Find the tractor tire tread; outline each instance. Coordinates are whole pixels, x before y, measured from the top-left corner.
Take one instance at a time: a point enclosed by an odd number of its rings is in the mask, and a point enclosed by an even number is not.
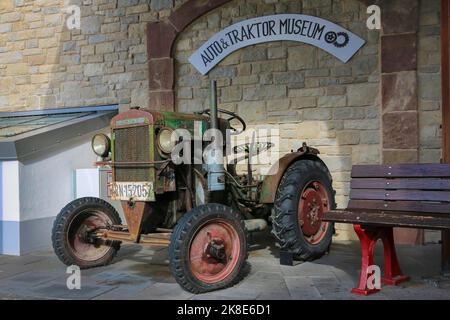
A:
[[[65,239],[66,229],[68,221],[76,212],[78,208],[91,205],[102,206],[106,207],[113,216],[111,220],[115,220],[117,224],[121,224],[121,219],[117,212],[111,204],[101,199],[93,197],[84,197],[75,200],[66,205],[59,213],[56,217],[53,223],[52,234],[51,240],[54,251],[59,260],[64,264],[68,266],[73,265],[77,265],[77,262],[69,253]],[[116,255],[120,248],[120,242],[115,240],[111,246],[113,250],[110,250],[105,260],[102,258],[98,264],[80,265],[80,269],[87,269],[96,267],[109,265]]]
[[[245,225],[243,220],[241,214],[229,207],[221,204],[212,203],[196,207],[182,217],[178,222],[173,232],[171,241],[169,247],[169,254],[171,271],[178,284],[187,291],[196,294],[203,293],[218,289],[223,289],[234,285],[243,279],[245,275],[245,265],[247,264],[248,252],[248,234],[245,230]],[[206,215],[213,215],[218,212],[229,216],[232,219],[239,222],[240,226],[245,234],[246,247],[243,265],[239,267],[240,269],[234,278],[225,285],[217,288],[199,285],[188,279],[188,272],[183,262],[182,246],[185,241],[189,241],[189,239],[185,239],[189,229],[197,223],[200,219]]]
[[[293,200],[296,199],[295,195],[301,187],[301,177],[309,172],[317,172],[327,180],[331,189],[332,202],[331,207],[335,208],[334,199],[335,192],[332,188],[332,178],[327,168],[321,161],[308,159],[302,159],[292,164],[285,172],[280,182],[275,199],[274,208],[271,218],[272,222],[272,233],[278,241],[279,247],[283,250],[289,251],[293,253],[296,259],[304,261],[310,261],[319,258],[329,250],[329,243],[331,243],[331,235],[326,240],[328,242],[326,249],[318,251],[310,249],[299,241],[297,228],[295,224],[297,223],[297,208],[298,204]]]

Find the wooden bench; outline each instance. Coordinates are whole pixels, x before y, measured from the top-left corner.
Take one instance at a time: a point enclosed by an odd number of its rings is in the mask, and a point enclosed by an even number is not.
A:
[[[375,265],[373,256],[376,243],[379,239],[383,242],[384,250],[384,274],[382,278],[382,284],[395,285],[410,278],[402,274],[397,257],[393,236],[393,227],[401,227],[431,229],[439,230],[450,229],[450,164],[408,164],[406,165],[358,165],[352,167],[350,199],[347,210],[332,210],[326,213],[323,220],[341,223],[349,223],[354,225],[354,229],[360,239],[362,256],[361,265],[361,271],[358,288],[353,288],[352,293],[366,295],[380,291],[368,284],[368,279],[372,274],[371,266]]]

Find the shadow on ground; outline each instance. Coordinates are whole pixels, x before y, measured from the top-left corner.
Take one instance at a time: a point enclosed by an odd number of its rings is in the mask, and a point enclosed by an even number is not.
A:
[[[450,280],[439,277],[440,257],[440,245],[430,245],[417,247],[399,246],[398,253],[404,273],[411,276],[412,280],[397,287],[383,286],[381,293],[368,297],[359,297],[350,293],[350,289],[355,285],[359,275],[359,245],[354,242],[337,242],[333,243],[329,254],[313,262],[300,262],[291,267],[279,265],[279,251],[268,231],[251,235],[250,243],[249,262],[244,280],[231,288],[200,295],[193,295],[180,288],[170,273],[167,249],[156,249],[144,248],[138,245],[124,245],[111,265],[82,271],[81,290],[68,290],[66,284],[67,278],[66,267],[60,263],[51,251],[40,252],[20,257],[0,256],[0,299],[111,299],[115,300],[136,299],[325,299],[450,299]],[[383,260],[381,244],[376,251],[376,263],[382,266]]]

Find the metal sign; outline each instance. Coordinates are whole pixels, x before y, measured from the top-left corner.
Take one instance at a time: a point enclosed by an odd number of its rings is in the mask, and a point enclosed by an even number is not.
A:
[[[284,40],[302,42],[315,46],[324,50],[345,63],[364,45],[365,41],[356,35],[340,26],[324,19],[312,16],[299,14],[280,14],[254,18],[239,22],[228,27],[217,33],[198,49],[189,59],[190,63],[203,75],[207,73],[222,60],[230,54],[239,49],[247,46],[261,43]]]

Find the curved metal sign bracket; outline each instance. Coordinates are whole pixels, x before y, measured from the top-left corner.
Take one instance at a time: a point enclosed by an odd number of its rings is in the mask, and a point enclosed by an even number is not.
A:
[[[366,43],[363,39],[351,32],[338,25],[324,19],[312,16],[299,14],[280,14],[259,17],[250,19],[236,23],[224,29],[217,33],[198,49],[189,59],[190,63],[203,75],[207,74],[211,69],[226,57],[237,50],[251,45],[268,42],[284,40],[306,43],[322,49],[334,56],[345,63]]]

